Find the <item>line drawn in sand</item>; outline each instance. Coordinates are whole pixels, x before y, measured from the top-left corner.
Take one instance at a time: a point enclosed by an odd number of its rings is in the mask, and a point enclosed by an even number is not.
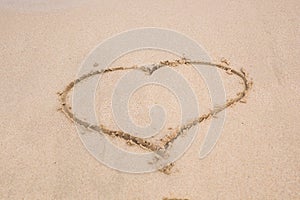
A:
[[[239,71],[232,68],[226,59],[222,59],[221,62],[213,62],[192,60],[185,58],[162,61],[157,64],[153,64],[152,67],[134,65],[129,67],[115,67],[93,71],[84,75],[69,83],[62,92],[58,92],[61,107],[60,109],[65,115],[68,118],[76,124],[87,129],[97,133],[106,135],[113,138],[117,137],[121,139],[129,145],[136,145],[149,152],[154,152],[155,156],[153,160],[150,164],[154,164],[159,163],[159,161],[167,160],[169,151],[172,147],[172,144],[177,140],[179,140],[179,136],[186,135],[191,128],[206,120],[216,117],[218,113],[234,105],[239,102],[242,103],[246,103],[246,98],[251,88],[253,83],[251,79],[249,79],[247,74],[242,67]],[[83,81],[96,75],[117,72],[115,71],[130,70],[138,70],[143,72],[150,77],[155,71],[165,67],[174,68],[180,66],[189,67],[193,65],[204,65],[217,68],[224,71],[229,75],[235,75],[241,79],[244,87],[242,91],[238,92],[235,97],[227,99],[225,104],[211,109],[209,112],[197,117],[182,125],[171,133],[166,135],[154,142],[145,138],[138,137],[130,133],[124,132],[120,130],[114,130],[110,129],[103,124],[97,125],[79,118],[72,112],[71,106],[68,102],[68,97],[74,86],[83,82]],[[157,166],[157,170],[169,175],[171,173],[171,169],[174,165],[174,162],[162,162]]]

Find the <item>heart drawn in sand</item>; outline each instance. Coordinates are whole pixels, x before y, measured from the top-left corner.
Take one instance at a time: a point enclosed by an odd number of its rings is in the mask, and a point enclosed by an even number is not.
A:
[[[222,111],[238,102],[242,103],[250,88],[252,82],[248,80],[244,70],[239,71],[232,69],[226,59],[219,63],[210,62],[204,50],[188,38],[173,31],[161,29],[146,28],[130,31],[116,36],[106,41],[92,51],[88,58],[84,63],[84,66],[106,66],[119,55],[136,49],[149,47],[159,49],[166,49],[172,52],[183,53],[192,57],[196,57],[196,55],[202,55],[199,60],[183,58],[171,61],[164,61],[148,66],[113,67],[96,70],[91,70],[92,68],[85,70],[81,70],[79,77],[66,86],[63,92],[59,93],[63,113],[74,122],[77,126],[79,133],[81,139],[90,153],[103,163],[115,169],[122,171],[137,173],[154,171],[160,169],[168,173],[169,169],[173,162],[179,158],[188,148],[197,132],[192,129],[205,120],[211,119],[211,129],[206,136],[202,150],[206,156],[211,150],[219,136],[225,116]],[[216,75],[217,69],[223,70],[228,74],[238,76],[243,82],[244,90],[239,92],[236,97],[229,99],[223,103],[213,108],[208,113],[196,115],[179,125],[177,129],[170,133],[155,141],[142,137],[134,133],[121,130],[113,130],[106,126],[104,121],[98,124],[94,114],[93,105],[93,96],[95,92],[95,86],[98,80],[98,76],[124,70],[128,71],[133,70],[140,71],[151,77],[161,69],[168,68],[174,68],[180,66],[186,67],[197,66],[196,69],[205,69],[209,75]],[[125,151],[111,144],[105,136],[115,138],[119,138],[129,144],[137,145],[145,150],[145,153],[134,153]],[[205,80],[212,95],[216,94],[218,98],[220,93],[224,92],[223,87],[220,88],[219,76],[216,76]],[[68,96],[74,88],[72,97],[73,101],[73,110],[68,102]],[[100,64],[95,65],[95,60],[100,60],[105,62]],[[184,51],[180,50],[183,47],[189,47]],[[216,96],[212,96],[212,101],[216,100]],[[90,116],[83,119],[81,116]],[[220,124],[213,123],[219,120]],[[108,47],[110,51],[106,54]],[[218,118],[213,118],[218,114]]]

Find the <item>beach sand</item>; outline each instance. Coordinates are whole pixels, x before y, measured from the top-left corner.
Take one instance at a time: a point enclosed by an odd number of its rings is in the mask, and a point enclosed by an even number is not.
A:
[[[186,198],[191,200],[206,199],[300,199],[300,122],[298,124],[300,95],[299,28],[299,1],[189,1],[79,1],[72,4],[62,0],[58,5],[41,0],[39,5],[14,3],[7,1],[0,1],[0,82],[1,86],[0,129],[0,199],[141,199]],[[205,159],[199,160],[199,149],[210,121],[202,122],[197,138],[187,152],[176,163],[170,176],[159,172],[144,174],[132,174],[116,171],[98,162],[86,149],[78,136],[76,128],[62,113],[57,111],[60,106],[56,92],[63,90],[66,85],[76,77],[80,65],[94,47],[106,39],[121,32],[140,27],[155,27],[171,29],[187,35],[202,45],[214,61],[224,57],[230,60],[233,67],[237,69],[242,67],[248,72],[254,83],[246,104],[240,104],[226,110],[226,119],[221,136],[212,152]],[[224,76],[226,91],[231,92],[237,88],[235,81]],[[134,115],[138,123],[145,124],[150,120],[146,114]],[[158,100],[172,111],[174,99],[164,98]],[[136,102],[150,103],[154,100],[143,100],[144,93],[133,97]],[[106,123],[111,124],[109,109],[105,109],[105,113],[98,113],[101,117],[109,119]],[[144,62],[142,58],[133,57],[123,63]],[[148,107],[132,108],[136,114]],[[176,113],[171,112],[170,119],[177,120]],[[155,61],[150,52],[146,60]],[[200,92],[206,88],[202,86],[195,90]],[[103,81],[111,83],[109,78]],[[193,78],[192,83],[198,84]]]

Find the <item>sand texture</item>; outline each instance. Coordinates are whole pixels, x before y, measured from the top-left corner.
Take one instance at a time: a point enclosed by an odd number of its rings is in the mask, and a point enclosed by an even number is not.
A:
[[[57,1],[58,3],[40,0],[35,4],[29,1],[22,5],[16,1],[0,0],[0,82],[1,86],[0,111],[0,199],[90,199],[143,200],[182,199],[196,200],[205,199],[300,199],[300,137],[299,108],[300,96],[299,27],[300,3],[294,0],[286,1],[205,1],[95,1]],[[202,45],[217,63],[223,57],[227,58],[236,71],[243,67],[253,82],[247,101],[226,109],[226,119],[221,136],[212,152],[205,159],[199,160],[199,149],[209,125],[209,119],[200,124],[197,137],[187,152],[170,168],[165,169],[168,175],[158,172],[143,174],[123,173],[112,169],[98,162],[86,149],[78,136],[75,125],[60,112],[61,104],[57,92],[62,92],[67,84],[76,79],[80,65],[92,49],[107,38],[124,31],[142,27],[155,27],[171,29],[187,35]],[[165,131],[177,125],[179,109],[174,97],[156,88],[150,87],[132,96],[132,101],[129,108],[136,123],[142,125],[149,123],[148,108],[153,102],[163,104],[168,114]],[[113,76],[103,76],[103,84],[98,88],[102,93],[96,97],[99,120],[104,121],[106,126],[112,129],[116,128],[110,110],[110,94],[122,72],[117,72]],[[149,51],[135,53],[116,61],[114,65],[128,67],[136,64],[158,62],[165,59],[174,60],[173,56]],[[198,80],[190,69],[179,67],[178,71],[185,75],[201,100],[202,109],[209,109],[209,97],[203,80]],[[225,72],[222,76],[227,96],[233,95],[244,88],[238,81]],[[132,148],[117,141],[111,141],[125,148]]]

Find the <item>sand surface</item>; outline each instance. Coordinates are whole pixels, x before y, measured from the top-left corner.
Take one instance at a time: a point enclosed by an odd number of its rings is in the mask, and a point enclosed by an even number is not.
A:
[[[187,198],[191,200],[204,199],[300,199],[300,141],[299,104],[300,100],[299,23],[299,1],[202,1],[77,1],[73,4],[62,0],[58,5],[41,0],[37,6],[30,2],[22,5],[16,1],[0,1],[0,82],[1,86],[0,129],[0,199],[140,199]],[[244,67],[253,79],[254,85],[246,104],[240,104],[228,110],[222,134],[211,154],[203,160],[198,160],[199,146],[209,122],[202,123],[198,136],[191,147],[181,159],[177,161],[172,174],[168,175],[158,172],[138,175],[118,172],[100,163],[90,155],[78,137],[75,126],[58,111],[59,105],[56,92],[61,91],[65,85],[75,78],[81,63],[91,50],[102,41],[120,32],[141,27],[158,27],[171,29],[182,33],[192,38],[204,46],[214,60],[218,60],[222,57],[228,58],[233,66]],[[171,121],[177,119],[173,100],[168,101],[159,99],[170,111]],[[237,88],[236,83],[225,78],[226,92]],[[151,103],[155,98],[144,100],[142,93],[133,97],[133,101]],[[139,124],[147,123],[147,115],[133,115]],[[142,62],[144,58],[134,56],[122,63]],[[99,116],[110,120],[109,108]],[[147,108],[146,104],[144,108],[131,106],[135,114]],[[145,60],[155,61],[159,56],[147,56]],[[105,80],[108,85],[107,94],[112,86],[109,78]],[[106,100],[99,104],[104,107]],[[197,92],[205,88],[196,88]]]

